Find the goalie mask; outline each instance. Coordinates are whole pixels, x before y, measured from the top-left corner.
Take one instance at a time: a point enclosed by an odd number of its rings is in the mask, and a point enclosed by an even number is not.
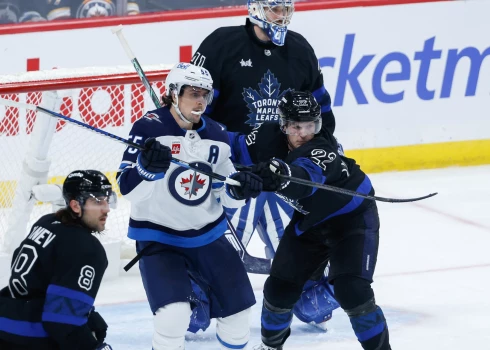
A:
[[[294,11],[294,7],[293,0],[248,0],[248,9],[250,21],[261,28],[275,45],[282,46],[284,45],[287,32],[287,26],[290,22]]]
[[[211,104],[213,97],[213,81],[208,70],[202,67],[199,67],[189,63],[178,63],[172,68],[165,81],[165,95],[170,98],[174,97],[175,101],[172,104],[180,118],[187,123],[191,123],[181,112],[178,105],[178,100],[184,88],[189,87],[207,90],[208,92],[204,97],[205,104],[204,109],[201,113],[192,111],[193,114],[202,114],[207,106],[207,105]]]
[[[87,199],[92,198],[97,202],[106,201],[111,208],[115,208],[117,204],[117,195],[113,190],[111,184],[105,175],[99,171],[95,170],[76,170],[69,174],[63,184],[63,190],[62,188],[63,197],[68,207],[71,200],[75,200],[79,202],[82,209]]]
[[[322,124],[321,111],[321,107],[311,93],[307,92],[288,90],[280,100],[278,105],[279,123],[282,132],[289,135],[304,135],[317,134],[321,129]]]

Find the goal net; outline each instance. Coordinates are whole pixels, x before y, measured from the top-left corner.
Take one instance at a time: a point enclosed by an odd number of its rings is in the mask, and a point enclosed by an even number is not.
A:
[[[122,241],[122,255],[134,255],[134,250],[126,237],[129,214],[129,204],[120,195],[115,178],[124,151],[125,145],[94,132],[38,112],[0,105],[0,145],[2,164],[0,168],[0,252],[11,253],[25,236],[30,227],[40,216],[53,211],[52,203],[41,203],[32,198],[32,186],[44,183],[61,184],[69,172],[79,169],[96,169],[105,173],[118,192],[118,208],[111,211],[106,225],[107,229],[101,237],[102,241]],[[124,138],[128,137],[132,124],[143,116],[144,112],[156,108],[133,68],[128,66],[111,68],[61,69],[0,76],[0,98],[38,105]],[[158,96],[164,91],[164,80],[171,66],[161,65],[143,67]]]

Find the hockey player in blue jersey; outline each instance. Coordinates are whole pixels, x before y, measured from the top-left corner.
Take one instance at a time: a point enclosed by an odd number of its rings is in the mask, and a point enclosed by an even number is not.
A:
[[[262,188],[261,178],[249,172],[237,172],[231,162],[227,131],[221,124],[201,115],[213,97],[212,78],[207,70],[187,63],[178,63],[170,72],[165,83],[164,107],[149,112],[134,124],[129,139],[146,146],[144,152],[130,147],[125,151],[117,178],[122,193],[131,203],[128,237],[136,240],[137,251],[142,255],[139,265],[144,286],[154,318],[153,350],[183,349],[192,310],[200,307],[201,299],[196,297],[192,285],[197,283],[209,301],[209,317],[217,319],[216,334],[222,349],[243,349],[249,340],[249,311],[255,300],[251,285],[240,257],[224,235],[228,226],[222,206],[237,207],[244,205],[246,200],[257,196]],[[173,156],[206,171],[228,176],[239,182],[242,186],[231,186],[222,182],[213,182],[210,177],[170,161]]]

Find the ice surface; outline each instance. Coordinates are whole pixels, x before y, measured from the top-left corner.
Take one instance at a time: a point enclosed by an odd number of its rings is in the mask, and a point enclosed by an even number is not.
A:
[[[406,204],[378,203],[381,220],[380,248],[373,286],[377,302],[384,310],[388,323],[392,348],[398,350],[457,350],[464,349],[479,350],[490,349],[490,301],[488,289],[490,282],[490,166],[440,169],[423,171],[374,174],[370,176],[379,196],[414,197],[433,192],[440,192],[438,196],[418,203]],[[104,282],[96,301],[97,307],[110,326],[107,342],[116,350],[151,350],[152,318],[139,276],[133,272],[117,280]],[[307,349],[311,350],[324,349],[347,350],[361,349],[350,326],[349,320],[342,310],[336,310],[326,333],[302,323],[295,319],[292,326],[292,334],[286,343],[285,350]],[[260,313],[264,276],[250,275],[258,303],[254,306],[251,318],[251,346],[260,342]],[[186,349],[219,349],[213,324],[206,332],[195,335],[188,333]],[[263,257],[263,245],[255,236],[249,247],[250,254]]]

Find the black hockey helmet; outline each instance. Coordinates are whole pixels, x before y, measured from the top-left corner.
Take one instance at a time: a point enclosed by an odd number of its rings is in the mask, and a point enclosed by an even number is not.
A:
[[[312,133],[316,134],[320,131],[322,123],[321,112],[321,108],[320,106],[312,94],[308,91],[300,91],[288,90],[283,96],[278,104],[279,122],[281,129],[284,133],[288,134],[289,126],[292,124],[296,124],[306,122],[313,122],[314,126],[312,129]]]
[[[82,207],[88,198],[92,198],[97,199],[101,197],[106,197],[106,199],[111,206],[115,206],[117,200],[117,196],[113,190],[111,184],[106,176],[102,172],[95,170],[77,170],[70,173],[65,180],[63,184],[62,195],[68,207],[71,200],[77,200]]]

